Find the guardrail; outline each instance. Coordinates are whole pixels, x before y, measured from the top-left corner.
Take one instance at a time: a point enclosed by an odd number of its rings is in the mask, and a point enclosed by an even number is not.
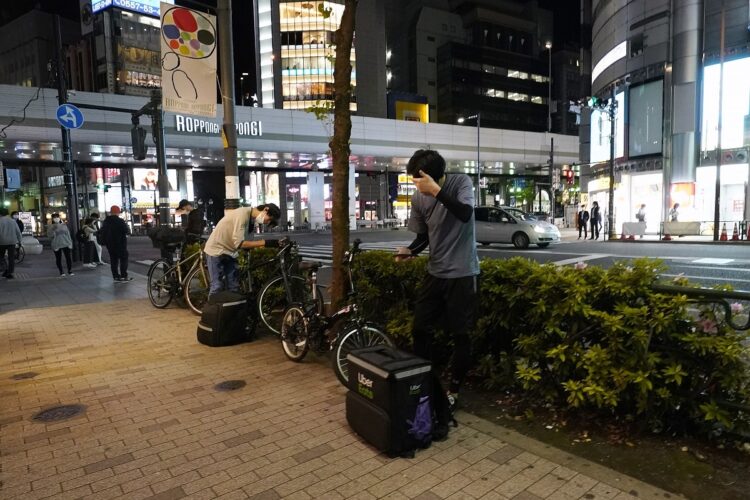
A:
[[[655,292],[677,295],[686,295],[691,303],[704,304],[718,304],[724,311],[724,318],[728,325],[734,329],[742,331],[750,330],[750,316],[749,314],[744,324],[737,324],[734,320],[734,314],[729,300],[742,301],[750,302],[750,292],[734,291],[726,291],[704,288],[698,288],[675,285],[656,284],[651,287]]]

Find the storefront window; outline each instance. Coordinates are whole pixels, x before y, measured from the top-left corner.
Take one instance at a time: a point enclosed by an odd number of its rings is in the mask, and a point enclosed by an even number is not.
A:
[[[750,81],[747,77],[750,72],[750,57],[724,62],[722,117],[722,135],[721,146],[725,149],[741,147],[750,145]],[[706,151],[715,149],[718,145],[718,120],[720,76],[720,64],[707,65],[704,70],[703,109],[703,140],[702,149]]]
[[[740,221],[745,219],[746,185],[748,181],[748,164],[729,164],[721,166],[720,217],[720,221]],[[714,221],[716,168],[714,166],[697,167],[695,189],[695,220]]]

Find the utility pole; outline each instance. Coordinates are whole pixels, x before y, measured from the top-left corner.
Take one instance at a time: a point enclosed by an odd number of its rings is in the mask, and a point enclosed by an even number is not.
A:
[[[550,155],[549,159],[550,169],[550,221],[554,226],[555,214],[555,181],[554,152],[554,136],[550,140]]]
[[[617,240],[616,228],[614,226],[614,183],[615,161],[615,154],[616,114],[617,109],[616,92],[616,88],[613,84],[610,104],[608,107],[608,113],[610,121],[610,149],[609,172],[608,219],[608,240]]]
[[[63,157],[63,164],[62,168],[66,190],[67,206],[67,223],[71,235],[75,235],[79,227],[79,221],[76,174],[72,154],[70,130],[65,127],[61,126]],[[55,15],[54,27],[55,37],[55,57],[56,75],[58,90],[58,105],[67,104],[67,85],[62,55],[62,41],[59,15]],[[73,244],[73,260],[78,262],[79,258],[78,244]]]
[[[159,221],[160,225],[167,225],[170,221],[169,192],[169,185],[165,146],[162,101],[162,96],[161,89],[156,89],[152,91],[150,110],[152,119],[152,134],[156,147],[157,164],[159,172],[158,182],[159,200]]]
[[[725,40],[725,6],[723,0],[721,4],[720,43],[720,66],[718,119],[717,128],[718,135],[717,139],[716,158],[715,193],[714,216],[714,222],[713,241],[719,241],[720,235],[720,220],[721,178],[722,152],[722,121],[724,62]]]
[[[234,102],[235,91],[234,86],[234,67],[232,37],[232,19],[231,0],[218,0],[217,15],[217,21],[219,40],[219,64],[221,68],[221,88],[223,108],[223,120],[222,137],[224,145],[225,173],[225,209],[239,208],[240,191],[237,158],[237,137],[235,125]]]

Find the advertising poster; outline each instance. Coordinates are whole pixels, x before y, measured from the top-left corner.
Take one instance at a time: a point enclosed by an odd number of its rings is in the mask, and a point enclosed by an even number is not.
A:
[[[217,45],[215,16],[161,2],[161,55],[163,106],[165,111],[209,117],[216,117],[216,89]]]
[[[133,183],[130,193],[131,198],[136,199],[132,203],[133,208],[153,208],[155,199],[158,205],[158,169],[154,168],[147,169],[139,168],[133,168]],[[169,190],[169,194],[170,204],[175,204],[179,202],[180,198],[180,193],[178,189],[177,170],[168,170]]]

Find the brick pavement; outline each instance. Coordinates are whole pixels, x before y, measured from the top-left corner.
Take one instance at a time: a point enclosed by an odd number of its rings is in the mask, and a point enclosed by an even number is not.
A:
[[[389,459],[377,453],[350,431],[344,416],[344,391],[324,360],[312,358],[299,365],[287,361],[276,341],[268,337],[234,347],[208,348],[195,341],[196,317],[181,309],[155,310],[145,299],[135,299],[41,308],[17,308],[0,315],[0,499],[202,499],[417,498],[551,500],[585,499],[668,498],[673,495],[603,467],[569,455],[468,414],[459,414],[460,427],[446,440],[418,453],[415,459]],[[49,406],[75,403],[87,406],[84,414],[64,421],[44,424],[32,420],[32,415]],[[214,385],[225,380],[245,380],[248,385],[234,392],[217,392]]]

